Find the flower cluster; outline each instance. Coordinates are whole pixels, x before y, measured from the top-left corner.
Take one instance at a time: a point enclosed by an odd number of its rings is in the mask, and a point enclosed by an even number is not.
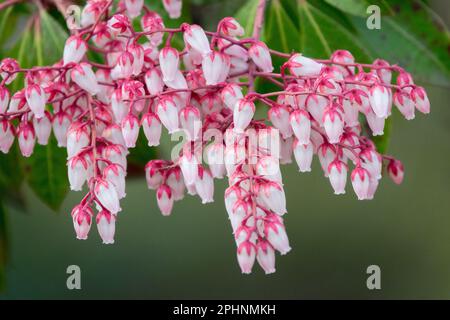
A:
[[[165,28],[163,19],[145,6],[142,0],[122,0],[115,9],[111,0],[90,0],[83,10],[80,29],[74,30],[66,42],[62,59],[51,66],[39,66],[29,69],[21,68],[16,60],[5,58],[0,64],[0,150],[6,154],[17,137],[22,156],[30,157],[36,143],[46,145],[52,131],[59,146],[67,149],[68,178],[72,190],[80,191],[87,185],[87,193],[72,212],[73,222],[78,239],[86,239],[96,212],[96,223],[103,243],[113,243],[117,216],[121,210],[120,201],[125,195],[128,149],[135,147],[141,126],[150,146],[158,146],[164,128],[170,135],[183,133],[186,143],[167,160],[152,160],[144,167],[148,187],[156,191],[156,200],[163,215],[170,215],[175,201],[181,200],[186,193],[199,196],[204,204],[213,201],[214,179],[228,178],[229,184],[225,194],[225,204],[236,241],[238,262],[243,273],[250,273],[256,260],[267,274],[275,271],[275,250],[284,255],[290,248],[282,216],[286,213],[286,201],[279,164],[289,164],[294,157],[300,172],[309,172],[315,154],[336,195],[345,193],[348,172],[357,199],[372,199],[383,174],[383,165],[394,182],[400,184],[403,178],[403,167],[400,161],[378,152],[370,137],[383,134],[385,119],[391,115],[393,103],[407,120],[414,119],[415,109],[425,114],[431,110],[425,90],[414,84],[411,75],[400,67],[379,59],[370,64],[356,63],[350,51],[336,50],[329,59],[321,60],[306,57],[299,53],[283,53],[270,49],[255,37],[245,38],[242,26],[232,17],[221,19],[215,32],[204,31],[199,25],[182,24],[179,28]],[[179,17],[181,8],[181,0],[162,0],[170,17]],[[254,90],[257,77],[279,87],[279,91],[259,93]],[[11,95],[8,86],[19,73],[25,73],[24,88]],[[172,39],[177,33],[184,37],[184,49],[172,47]],[[87,51],[95,51],[103,57],[103,63],[88,61]],[[273,55],[284,58],[285,62],[277,73],[272,64]],[[256,107],[267,110],[267,119],[255,119]],[[133,19],[140,19],[141,31],[133,28]]]

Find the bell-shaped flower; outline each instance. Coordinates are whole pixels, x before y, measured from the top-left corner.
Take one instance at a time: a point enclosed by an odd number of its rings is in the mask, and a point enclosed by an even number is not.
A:
[[[156,195],[157,199],[157,203],[162,215],[166,216],[170,215],[172,210],[174,201],[171,189],[167,184],[162,184],[158,189]]]
[[[97,229],[100,236],[102,238],[103,244],[114,244],[115,226],[116,220],[116,216],[113,214],[106,210],[102,210],[97,214],[96,219]]]
[[[248,51],[250,57],[257,67],[263,72],[272,72],[273,68],[271,56],[268,48],[266,44],[260,41],[254,42]]]
[[[159,102],[156,107],[156,112],[162,124],[166,127],[170,134],[176,132],[179,128],[179,123],[178,110],[176,105],[173,99],[168,97],[166,98],[162,98]]]
[[[36,118],[42,118],[44,115],[45,111],[46,99],[46,95],[44,89],[40,86],[36,84],[30,84],[26,87],[25,92],[25,96],[29,107],[34,114]]]
[[[158,117],[155,113],[149,112],[144,115],[141,120],[141,124],[143,128],[143,130],[148,142],[148,146],[158,146],[160,143],[162,128],[161,122]]]
[[[118,196],[117,191],[114,185],[109,181],[103,178],[98,178],[95,183],[94,192],[96,198],[102,206],[113,214],[117,214],[121,210]]]
[[[243,132],[248,126],[253,118],[255,111],[255,104],[251,101],[244,98],[237,101],[234,109],[233,116],[234,130],[238,132]]]
[[[65,43],[63,54],[63,64],[66,65],[70,63],[79,63],[82,59],[86,53],[87,49],[87,44],[80,35],[73,35],[68,38]]]

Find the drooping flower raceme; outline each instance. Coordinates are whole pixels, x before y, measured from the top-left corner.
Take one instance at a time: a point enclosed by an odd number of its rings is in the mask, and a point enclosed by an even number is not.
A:
[[[157,204],[164,216],[170,216],[176,201],[182,200],[186,194],[198,196],[204,204],[214,201],[214,180],[227,177],[229,185],[224,196],[226,208],[236,242],[238,263],[243,273],[250,273],[256,261],[267,274],[275,272],[275,253],[286,254],[291,250],[284,221],[288,207],[279,166],[295,160],[300,172],[309,172],[315,154],[335,194],[345,194],[349,180],[358,200],[373,198],[385,170],[395,183],[401,183],[404,175],[403,163],[390,156],[379,153],[370,137],[383,134],[386,119],[393,113],[393,104],[407,120],[413,119],[416,111],[430,113],[430,104],[424,89],[414,84],[410,73],[379,58],[372,64],[358,64],[349,51],[336,50],[329,59],[320,60],[297,53],[288,54],[270,50],[265,43],[255,38],[243,38],[244,30],[234,18],[228,17],[219,22],[216,32],[207,32],[197,25],[182,24],[179,28],[165,29],[163,18],[145,6],[143,0],[122,0],[115,13],[109,0],[90,0],[82,12],[82,27],[66,40],[63,57],[52,66],[24,69],[13,59],[5,58],[0,63],[0,150],[7,154],[16,138],[23,156],[30,157],[36,143],[46,145],[52,131],[59,146],[67,148],[68,177],[71,190],[88,192],[71,213],[77,239],[87,239],[93,221],[105,245],[114,243],[115,225],[121,209],[120,200],[126,196],[125,182],[129,149],[135,147],[141,126],[150,146],[158,146],[163,133],[186,135],[185,144],[169,160],[153,159],[144,167],[148,188],[154,190]],[[255,92],[255,77],[272,82],[279,87],[278,91],[263,93]],[[172,18],[180,16],[181,0],[161,0]],[[9,85],[19,73],[25,73],[24,89],[10,93]],[[90,62],[86,54],[93,47],[104,53],[104,63]],[[178,33],[183,35],[185,48],[175,48],[170,41]],[[273,54],[286,59],[280,70],[275,70],[272,61]],[[254,120],[256,108],[262,108],[267,114],[266,119]],[[133,19],[140,19],[141,30],[134,30]]]

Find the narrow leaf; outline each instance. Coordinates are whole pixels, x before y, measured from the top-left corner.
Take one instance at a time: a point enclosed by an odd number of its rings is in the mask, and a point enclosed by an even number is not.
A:
[[[330,17],[328,14],[303,0],[298,0],[298,6],[300,23],[301,41],[301,50],[305,55],[309,55],[318,58],[326,58],[330,56],[332,52],[338,49],[345,49],[350,51],[358,61],[365,62],[371,60],[371,55],[362,41],[358,37],[345,27]]]
[[[39,198],[51,208],[57,210],[63,202],[65,196],[69,189],[67,175],[66,159],[67,155],[64,149],[56,147],[56,139],[52,136],[47,146],[36,145],[33,155],[29,158],[25,160],[26,164],[26,178],[30,186]]]

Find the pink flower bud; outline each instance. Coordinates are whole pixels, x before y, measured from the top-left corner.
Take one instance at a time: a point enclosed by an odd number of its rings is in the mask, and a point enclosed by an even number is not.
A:
[[[298,143],[303,144],[309,144],[310,142],[311,124],[310,117],[309,113],[302,109],[297,109],[290,114],[290,124],[295,135],[298,140]]]
[[[247,50],[241,46],[234,44],[227,40],[222,38],[218,38],[217,41],[217,46],[221,51],[230,56],[231,60],[235,61],[238,60],[243,64],[245,65],[248,60],[249,56]]]
[[[416,86],[418,87],[414,87],[411,91],[411,97],[415,104],[416,109],[425,114],[431,113],[430,112],[430,103],[427,95],[425,90],[421,87]],[[0,94],[0,99],[1,97],[1,92]]]
[[[256,249],[254,244],[249,241],[244,241],[238,246],[237,253],[237,257],[241,270],[243,274],[250,274],[255,261],[256,255]]]
[[[323,117],[325,110],[329,104],[329,100],[325,97],[319,95],[313,94],[309,94],[305,102],[307,111],[309,112],[315,121],[321,125],[323,125]]]
[[[331,144],[327,142],[324,142],[324,143],[320,145],[317,152],[318,152],[319,159],[322,169],[324,173],[325,177],[328,177],[328,168],[330,164],[336,157],[336,151],[335,147]]]
[[[318,76],[323,68],[323,64],[317,62],[298,53],[291,56],[287,63],[287,67],[292,74],[296,76]]]
[[[159,16],[156,12],[150,11],[143,16],[141,20],[141,24],[143,31],[147,33],[152,33],[146,35],[150,42],[154,46],[159,46],[162,42],[164,34],[163,32],[155,32],[165,28],[164,23],[160,15]]]
[[[394,103],[405,118],[405,119],[409,120],[413,120],[415,117],[415,106],[414,102],[411,98],[410,94],[406,92],[402,91],[397,91],[394,95]]]
[[[160,144],[160,140],[162,128],[161,122],[156,114],[150,112],[148,113],[147,113],[142,117],[141,124],[143,128],[144,133],[148,141],[148,146],[157,146]]]
[[[313,146],[311,142],[307,144],[301,144],[298,139],[294,140],[293,148],[294,156],[296,160],[300,172],[310,172],[311,170],[311,165],[313,157]]]
[[[9,92],[7,88],[3,86],[0,86],[0,113],[5,113],[8,107],[10,96]]]
[[[238,101],[239,100],[243,98],[242,90],[240,86],[234,83],[228,83],[222,90],[220,95],[223,102],[229,109],[234,110],[235,105]]]
[[[182,0],[162,0],[164,7],[168,14],[171,19],[176,19],[180,17],[181,16]]]
[[[157,68],[151,68],[146,72],[145,77],[145,82],[147,89],[151,95],[156,95],[162,92],[164,87],[164,83],[163,83],[161,71]]]
[[[114,185],[116,189],[119,199],[123,198],[126,196],[125,189],[125,179],[126,173],[124,169],[121,165],[113,163],[106,166],[103,170],[103,177]]]
[[[103,138],[109,142],[125,147],[125,141],[122,132],[122,127],[116,124],[111,124],[104,128],[104,129],[101,135]]]
[[[159,56],[159,63],[161,67],[161,71],[163,76],[163,80],[166,81],[171,81],[175,79],[176,72],[178,69],[179,58],[178,51],[175,49],[171,47],[165,47],[160,51]]]
[[[200,112],[196,107],[192,106],[187,106],[180,111],[180,123],[182,128],[186,131],[188,140],[193,141],[198,140],[202,127],[201,117]]]
[[[358,114],[359,116],[359,111],[355,103],[353,103],[348,99],[344,99],[342,105],[344,112],[343,114],[345,125],[351,127],[357,126],[359,123]]]
[[[83,185],[87,179],[88,175],[88,170],[89,166],[84,156],[74,156],[68,160],[67,167],[68,165],[68,174],[70,189],[74,191],[81,191]]]
[[[397,184],[401,184],[403,180],[404,176],[404,168],[402,163],[398,160],[392,159],[391,161],[390,159],[388,166],[387,165],[387,170],[391,179]]]
[[[230,65],[230,58],[226,55],[222,53],[215,51],[211,51],[205,55],[202,61],[202,68],[204,76],[206,80],[206,85],[215,85],[225,81],[229,73]]]
[[[33,152],[36,140],[34,129],[32,125],[31,126],[29,122],[21,122],[19,126],[17,134],[20,150],[23,156],[26,157],[30,157]]]
[[[375,149],[371,148],[366,148],[361,151],[359,155],[362,160],[361,166],[368,171],[371,178],[372,179],[381,179],[382,175],[381,176],[382,170],[382,158],[380,154],[375,151]]]
[[[120,88],[115,90],[114,91],[111,96],[111,110],[112,110],[115,122],[120,124],[122,121],[130,111],[130,107],[129,103],[125,102],[122,96],[122,91]]]
[[[0,61],[0,76],[5,80],[5,84],[8,85],[13,82],[16,78],[18,74],[16,71],[21,68],[20,67],[16,60],[11,58],[6,58]]]
[[[215,178],[221,179],[225,175],[224,154],[224,147],[222,143],[213,143],[207,147],[207,162],[213,176]]]
[[[14,141],[14,129],[12,125],[4,118],[0,121],[0,149],[4,154],[8,153]]]
[[[170,188],[172,192],[172,195],[174,199],[175,202],[184,198],[185,186],[181,170],[178,166],[173,168],[169,169],[167,176],[166,183]]]
[[[86,5],[83,9],[81,16],[81,25],[83,28],[92,25],[98,19],[100,14],[104,8],[106,4],[106,2],[102,1],[88,1]]]
[[[127,152],[125,148],[121,145],[116,144],[112,144],[107,146],[103,148],[103,152],[102,153],[104,158],[107,159],[113,163],[118,164],[119,164],[125,171],[127,167],[127,163],[126,158]]]
[[[367,194],[367,196],[366,200],[373,200],[375,194],[379,184],[379,181],[380,180],[371,178],[369,181],[369,186]]]
[[[90,141],[90,136],[89,127],[85,125],[81,124],[77,122],[73,122],[70,126],[67,132],[67,147],[68,159],[78,154],[81,150],[89,145]]]
[[[175,75],[173,80],[169,81],[164,81],[165,83],[169,88],[179,90],[184,89],[188,89],[187,81],[180,70],[176,70]]]
[[[360,166],[357,166],[352,172],[351,176],[352,184],[354,190],[358,198],[358,200],[363,200],[367,199],[368,195],[370,180],[370,176],[368,171]]]
[[[170,134],[176,132],[179,128],[179,123],[178,110],[173,99],[171,98],[164,98],[159,101],[156,107],[156,113],[162,123],[168,130]]]
[[[255,111],[255,104],[251,101],[244,99],[239,99],[234,108],[233,116],[234,130],[238,132],[243,132],[247,128],[251,121],[254,115]]]
[[[29,84],[25,90],[25,96],[28,104],[31,110],[34,114],[36,118],[41,118],[44,116],[46,101],[46,97],[45,92],[43,88],[36,84]]]
[[[380,118],[376,116],[374,112],[371,110],[366,113],[366,119],[369,126],[372,131],[372,135],[375,136],[383,135],[384,133],[385,118]]]
[[[33,125],[37,139],[37,142],[41,145],[47,145],[51,132],[52,126],[50,118],[50,115],[47,111],[44,116],[38,120],[35,116],[33,119]]]
[[[255,170],[257,175],[264,177],[266,179],[280,183],[282,180],[280,166],[279,157],[278,153],[277,155],[271,154],[273,155],[265,155],[260,157],[257,162],[255,166]]]
[[[136,116],[131,113],[129,113],[122,121],[121,125],[122,133],[123,136],[125,141],[125,146],[128,148],[133,148],[136,146],[136,142],[139,134],[139,120]]]
[[[260,41],[256,41],[249,49],[248,52],[251,59],[262,72],[272,72],[273,68],[271,56],[268,48],[266,44]]]
[[[56,113],[53,119],[52,123],[53,131],[57,140],[59,148],[60,147],[65,147],[67,144],[67,132],[69,127],[71,123],[71,121],[67,113],[63,111],[59,111],[61,112]]]
[[[328,168],[328,173],[330,181],[331,184],[334,190],[334,193],[337,195],[341,194],[345,194],[345,187],[347,179],[347,167],[345,163],[337,159],[335,159],[335,160],[331,162]]]
[[[134,59],[133,55],[128,51],[124,51],[118,58],[117,65],[117,78],[126,79],[130,77],[133,73],[133,69]]]
[[[106,179],[98,178],[95,184],[94,191],[95,196],[99,202],[102,206],[104,208],[111,212],[112,214],[116,214],[121,211],[118,194],[113,184]]]
[[[273,248],[268,241],[260,239],[257,244],[257,255],[256,257],[259,264],[263,269],[264,270],[266,275],[270,274],[275,272],[275,252]]]
[[[276,182],[271,181],[263,184],[259,185],[258,196],[267,207],[274,212],[279,215],[283,215],[287,212],[286,207],[286,200],[284,191],[281,185]]]
[[[144,4],[144,0],[124,0],[126,9],[129,16],[131,19],[138,17],[140,14]]]
[[[224,35],[227,36],[235,37],[239,37],[243,36],[245,32],[242,26],[238,23],[236,19],[232,17],[227,17],[222,19],[219,23],[219,32]]]
[[[204,169],[203,167],[199,166],[198,169],[198,176],[196,180],[195,181],[195,186],[197,193],[202,200],[202,204],[213,202],[214,186],[214,181],[212,175],[208,169]]]
[[[71,213],[73,221],[74,228],[77,236],[77,239],[81,240],[85,240],[88,238],[88,234],[91,226],[93,213],[91,208],[80,205],[76,205],[78,206],[74,207]]]
[[[390,69],[389,70],[390,65],[389,63],[381,59],[376,59],[373,63],[374,66],[378,68],[375,69],[377,76],[381,79],[384,84],[390,84],[391,82],[392,77],[392,73]]]
[[[344,124],[343,118],[338,110],[335,106],[331,106],[324,111],[323,120],[325,132],[328,138],[329,142],[333,144],[338,143],[340,139],[343,132]]]
[[[149,189],[157,189],[161,184],[163,180],[163,177],[160,171],[160,168],[162,164],[160,160],[151,160],[146,164],[145,169],[147,185]]]
[[[380,118],[385,118],[388,116],[389,108],[389,93],[387,88],[381,85],[375,85],[370,88],[368,97],[369,97],[370,104],[375,114]]]
[[[352,64],[356,61],[355,60],[353,56],[349,51],[345,50],[337,50],[332,54],[331,59],[332,63],[342,64]],[[355,67],[353,66],[348,66],[342,67],[344,66],[339,66],[345,73],[347,75],[353,74],[354,72]]]
[[[71,36],[66,40],[63,55],[63,64],[66,65],[70,63],[79,63],[82,59],[86,53],[87,49],[87,45],[85,41],[83,40],[81,36],[77,35],[72,35],[74,36]]]
[[[124,34],[130,30],[131,26],[131,25],[130,21],[128,17],[122,14],[115,14],[109,19],[107,23],[108,27],[114,35]]]
[[[97,214],[96,219],[97,229],[100,236],[102,238],[103,244],[114,244],[115,226],[116,220],[116,216],[113,214],[106,210],[102,210]]]
[[[282,224],[281,220],[277,220],[274,218],[271,219],[274,221],[269,221],[265,222],[265,226],[264,231],[267,239],[274,249],[278,250],[282,255],[287,254],[291,249],[284,225]]]
[[[292,128],[290,124],[290,115],[288,110],[285,106],[279,105],[274,105],[269,109],[268,113],[268,117],[270,121],[271,121],[275,128],[279,130],[281,134],[284,139],[289,138],[293,133]]]
[[[184,154],[180,157],[179,161],[179,165],[183,175],[184,180],[187,186],[195,184],[196,179],[198,179],[198,160],[194,155],[188,154]]]
[[[174,201],[172,193],[170,187],[165,184],[163,184],[158,188],[157,193],[157,203],[162,215],[166,216],[170,215],[172,210]]]
[[[184,37],[184,41],[186,45],[192,48],[203,56],[204,56],[211,52],[210,45],[207,37],[204,31],[200,26],[196,25],[185,25],[183,37]]]
[[[410,74],[404,71],[402,71],[397,77],[397,85],[401,86],[410,85],[414,84],[412,77]]]
[[[71,75],[72,81],[74,81],[79,87],[93,95],[97,94],[100,90],[96,77],[92,69],[91,65],[87,63],[82,62],[76,66],[72,70]]]

